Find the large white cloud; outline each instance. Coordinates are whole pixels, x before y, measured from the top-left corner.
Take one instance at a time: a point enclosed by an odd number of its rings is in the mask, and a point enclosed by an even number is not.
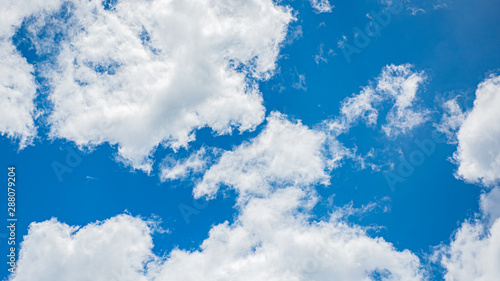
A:
[[[0,134],[19,140],[21,148],[30,143],[33,138],[36,134],[36,128],[34,122],[37,113],[35,109],[34,100],[36,93],[36,86],[35,79],[32,73],[34,71],[32,66],[18,52],[12,41],[12,37],[21,24],[24,18],[36,12],[52,10],[59,6],[59,1],[45,1],[35,0],[13,1],[9,0],[2,4],[0,11],[0,103],[3,107],[0,111]]]
[[[120,158],[135,168],[150,171],[152,160],[148,157],[160,143],[175,148],[186,145],[194,139],[194,130],[208,126],[219,134],[230,133],[235,127],[241,131],[250,130],[263,121],[265,110],[255,81],[268,78],[274,70],[281,43],[286,36],[288,24],[293,18],[288,8],[275,4],[272,0],[233,1],[118,1],[111,9],[105,10],[100,0],[84,1],[75,0],[69,5],[70,17],[57,23],[63,27],[64,40],[56,45],[46,42],[48,36],[35,40],[35,44],[57,54],[54,65],[43,69],[43,75],[48,77],[53,87],[49,97],[54,106],[49,118],[52,136],[73,141],[80,146],[91,146],[103,143],[118,144]],[[29,28],[34,34],[42,32],[45,16]]]
[[[253,198],[245,205],[236,221],[232,224],[224,223],[213,227],[207,239],[202,243],[200,250],[190,251],[175,249],[164,259],[152,255],[151,230],[144,221],[126,215],[116,217],[102,223],[91,224],[79,230],[53,220],[31,225],[22,247],[16,275],[11,277],[10,281],[53,280],[114,280],[118,281],[147,280],[219,280],[353,280],[423,280],[422,270],[418,258],[408,251],[398,251],[389,243],[380,238],[369,238],[362,229],[334,219],[324,222],[310,222],[306,214],[298,211],[299,207],[310,210],[316,200],[299,188],[290,187],[277,191],[266,198]]]
[[[473,108],[469,112],[463,113],[454,99],[445,104],[447,112],[438,128],[452,136],[453,141],[459,144],[453,159],[459,164],[457,176],[469,182],[477,183],[489,187],[495,185],[500,178],[500,129],[498,125],[500,120],[500,77],[492,75],[479,85],[477,90]],[[494,187],[485,191],[480,197],[480,206],[481,212],[476,220],[464,222],[456,232],[449,246],[444,246],[438,252],[441,256],[440,262],[446,271],[445,279],[451,281],[472,280],[479,281],[496,280],[500,274],[500,213],[500,187]],[[454,138],[453,134],[458,128],[458,132]]]
[[[500,236],[500,188],[497,187],[482,195],[480,202],[482,212],[481,217],[471,222],[464,222],[455,234],[450,245],[442,248],[437,254],[441,254],[441,264],[446,269],[445,279],[451,281],[483,281],[496,280],[500,274]]]
[[[2,40],[0,43],[0,103],[3,107],[0,111],[0,133],[9,137],[19,139],[21,148],[30,143],[32,138],[36,135],[36,130],[33,119],[35,112],[34,98],[36,93],[36,87],[34,79],[31,73],[34,69],[17,52],[12,44],[9,40]]]
[[[457,175],[467,181],[478,183],[480,182],[486,185],[491,185],[497,182],[500,178],[500,128],[499,124],[500,120],[500,82],[500,76],[491,76],[480,84],[476,92],[476,97],[472,110],[468,112],[457,134],[458,146],[457,152],[454,155],[454,160],[459,164]]]
[[[214,227],[210,232],[210,237],[202,243],[200,251],[190,252],[179,250],[173,251],[159,274],[159,280],[197,280],[201,278],[208,280],[366,280],[423,280],[419,259],[408,251],[399,252],[390,244],[379,238],[370,238],[360,229],[335,220],[311,224],[303,213],[297,212],[297,208],[309,205],[311,199],[307,193],[297,188],[286,188],[277,191],[267,198],[253,199],[245,206],[236,222],[232,225],[222,224]],[[377,275],[381,279],[375,279]],[[194,268],[199,270],[188,270]]]
[[[151,228],[144,220],[126,215],[121,215],[99,223],[90,224],[82,228],[67,225],[59,222],[54,219],[44,222],[31,224],[27,235],[22,243],[16,274],[11,280],[46,280],[103,281],[148,280],[140,273],[145,265],[153,256],[151,251],[152,245]],[[128,279],[123,279],[124,275]]]
[[[445,280],[454,281],[484,281],[497,280],[500,275],[500,254],[500,220],[497,220],[491,228],[485,230],[485,226],[481,223],[464,223],[456,234],[450,246],[447,250],[447,256],[442,260],[442,264],[447,271],[445,275]]]

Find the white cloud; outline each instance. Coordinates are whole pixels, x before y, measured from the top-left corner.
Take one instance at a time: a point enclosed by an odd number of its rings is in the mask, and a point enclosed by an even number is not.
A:
[[[277,191],[267,198],[254,198],[245,205],[236,221],[232,224],[224,223],[214,226],[198,251],[175,249],[164,260],[151,254],[151,231],[142,220],[128,216],[119,216],[100,224],[91,224],[78,231],[54,220],[32,225],[23,245],[16,275],[11,281],[38,280],[115,280],[119,281],[146,280],[259,280],[371,280],[377,276],[382,280],[423,280],[419,259],[408,251],[398,251],[389,243],[380,238],[369,238],[362,229],[334,220],[323,222],[309,222],[306,213],[298,212],[298,208],[310,210],[316,200],[298,188],[289,187]]]
[[[496,187],[486,192],[481,195],[480,204],[480,206],[481,210],[485,217],[488,221],[494,221],[498,218],[500,218],[500,187]]]
[[[496,280],[500,274],[500,239],[500,188],[497,187],[481,196],[480,203],[482,213],[482,217],[472,222],[464,222],[455,234],[449,246],[445,246],[438,250],[437,254],[440,258],[441,265],[446,269],[445,280],[454,281],[467,281],[471,280],[478,281],[483,281]]]
[[[408,7],[407,10],[408,10],[412,13],[410,14],[414,16],[421,14],[425,14],[427,12],[424,9],[415,7]]]
[[[292,86],[294,89],[299,90],[307,91],[306,81],[306,77],[305,74],[300,74],[296,73],[298,80],[298,81],[293,83]]]
[[[496,280],[500,274],[500,255],[498,254],[500,251],[500,220],[496,220],[492,227],[485,230],[485,226],[481,222],[471,223],[464,223],[457,232],[449,248],[446,249],[446,254],[442,261],[442,265],[447,271],[445,275],[445,280],[454,281],[485,281]]]
[[[448,7],[449,6],[445,3],[441,3],[443,4],[437,4],[433,6],[434,10],[447,9]]]
[[[426,77],[424,72],[415,72],[411,64],[397,65],[390,64],[384,67],[381,73],[375,80],[376,81],[363,88],[360,93],[346,99],[342,102],[340,110],[340,115],[337,119],[330,122],[330,128],[339,134],[346,132],[361,119],[369,126],[373,126],[377,124],[379,116],[378,111],[383,104],[390,102],[394,104],[386,116],[386,123],[382,125],[382,130],[387,136],[392,137],[407,133],[427,120],[428,111],[423,109],[418,108],[415,104],[417,100],[417,95],[420,85],[425,81]]]
[[[500,117],[500,77],[498,76],[491,76],[480,84],[476,92],[476,97],[473,108],[466,116],[457,134],[458,146],[457,152],[454,155],[454,160],[459,164],[457,175],[467,181],[488,185],[492,185],[500,180],[500,126],[498,126]]]
[[[54,220],[31,224],[29,230],[22,243],[15,277],[10,279],[16,281],[49,280],[57,281],[61,280],[88,281],[88,280],[103,281],[148,280],[141,272],[144,266],[153,256],[151,250],[152,246],[151,229],[145,221],[125,215],[121,215],[99,223],[90,224],[82,228],[69,226]]]
[[[36,133],[36,128],[34,123],[34,119],[37,115],[33,101],[36,95],[36,85],[34,77],[32,74],[33,68],[18,52],[12,41],[13,36],[25,17],[33,13],[43,10],[49,10],[53,9],[59,5],[59,1],[46,1],[27,0],[23,1],[8,1],[2,4],[2,9],[0,9],[0,103],[3,107],[0,111],[0,134],[20,140],[20,148],[30,144]]]
[[[328,0],[309,0],[310,3],[316,13],[329,13],[331,12],[333,7]]]
[[[34,69],[17,52],[11,42],[3,39],[0,43],[0,103],[3,107],[0,111],[0,133],[9,137],[19,139],[21,148],[30,143],[32,139],[36,134],[36,130],[33,118],[35,114],[35,106],[33,100],[36,93],[36,85],[33,77],[31,73]]]
[[[288,25],[293,19],[288,7],[279,6],[270,0],[235,1],[118,1],[112,10],[105,10],[100,1],[74,0],[71,7],[72,15],[66,27],[66,39],[59,44],[40,42],[35,44],[46,46],[60,46],[53,69],[45,68],[43,75],[50,79],[53,90],[49,97],[54,106],[49,118],[52,137],[70,140],[81,146],[92,146],[104,143],[118,144],[119,158],[135,168],[151,172],[151,154],[158,145],[166,145],[176,149],[193,140],[195,129],[208,126],[220,134],[230,133],[235,127],[241,131],[250,130],[263,121],[265,110],[262,104],[262,98],[255,81],[269,78],[275,68],[281,42],[285,39]],[[40,16],[40,21],[30,28],[34,33],[39,32],[45,18]]]
[[[477,90],[473,108],[469,112],[463,113],[453,99],[448,105],[448,114],[443,117],[442,125],[446,129],[451,127],[450,134],[459,128],[456,138],[458,145],[457,151],[454,155],[454,159],[459,165],[457,176],[469,182],[480,183],[486,186],[494,186],[500,178],[500,130],[498,126],[500,102],[500,77],[492,75],[480,84]],[[500,187],[493,187],[481,195],[480,203],[481,215],[472,222],[464,222],[455,234],[449,246],[442,247],[437,253],[441,258],[440,262],[446,270],[445,279],[454,281],[467,280],[484,281],[497,279],[500,274],[500,254],[500,197]]]
[[[324,133],[312,130],[300,123],[293,123],[287,120],[285,116],[278,113],[272,113],[267,119],[268,124],[260,135],[250,142],[241,145],[233,151],[224,152],[218,163],[212,166],[205,174],[202,181],[196,187],[194,191],[195,196],[214,196],[222,183],[231,186],[239,192],[241,198],[250,195],[267,195],[272,191],[272,184],[308,186],[317,183],[328,184],[328,177],[324,170],[326,166],[322,152],[327,137]]]
[[[383,277],[379,280],[422,280],[418,258],[408,251],[399,252],[390,244],[379,238],[370,238],[360,229],[335,220],[317,223],[308,222],[307,216],[297,211],[297,207],[307,204],[311,199],[302,190],[295,188],[285,188],[277,191],[268,198],[252,199],[243,209],[238,219],[233,225],[223,224],[214,227],[210,232],[210,237],[201,245],[201,251],[189,252],[178,250],[171,253],[170,258],[165,264],[159,275],[159,280],[197,280],[201,278],[205,280],[355,280],[369,280],[378,273]],[[197,268],[200,270],[186,270],[192,268]]]
[[[387,136],[395,136],[406,133],[426,121],[427,111],[423,110],[415,109],[414,105],[419,87],[425,81],[426,77],[424,72],[415,72],[412,70],[413,66],[409,64],[395,66],[391,64],[384,68],[381,75],[377,80],[377,91],[395,101],[394,105],[386,116],[387,123],[381,127]]]
[[[440,132],[446,135],[449,143],[457,143],[456,135],[462,124],[465,119],[465,114],[458,104],[456,99],[452,99],[445,102],[442,106],[444,110],[444,113],[439,124],[435,124],[436,129]]]
[[[181,160],[176,160],[170,157],[165,158],[160,166],[161,173],[160,174],[160,179],[163,181],[170,180],[183,179],[187,177],[191,173],[197,173],[205,170],[208,164],[208,157],[207,152],[205,148],[201,148],[201,149],[191,154],[187,159]]]

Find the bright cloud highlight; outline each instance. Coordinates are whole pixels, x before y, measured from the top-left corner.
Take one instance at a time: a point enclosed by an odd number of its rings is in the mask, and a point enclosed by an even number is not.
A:
[[[52,64],[42,66],[42,74],[48,78],[52,88],[48,98],[54,106],[48,118],[52,137],[73,141],[76,145],[90,147],[104,143],[118,144],[119,159],[135,168],[150,172],[152,168],[151,154],[159,144],[177,149],[194,140],[196,130],[203,127],[209,127],[219,134],[227,134],[236,128],[240,131],[252,130],[265,119],[261,95],[256,85],[256,81],[269,78],[274,71],[281,43],[285,38],[288,26],[293,18],[288,8],[280,6],[269,0],[237,1],[210,1],[201,3],[196,1],[119,1],[106,10],[100,1],[81,1],[75,0],[66,5],[67,13],[66,18],[58,19],[62,29],[62,42],[52,42],[54,36],[41,36],[47,21],[58,16],[40,17],[29,27],[39,51],[57,54]]]
[[[457,151],[454,155],[454,160],[459,164],[457,175],[467,181],[488,185],[492,185],[500,180],[500,126],[498,126],[500,118],[500,77],[498,76],[491,76],[480,84],[476,92],[476,97],[472,110],[468,112],[457,134],[458,143],[458,147]]]

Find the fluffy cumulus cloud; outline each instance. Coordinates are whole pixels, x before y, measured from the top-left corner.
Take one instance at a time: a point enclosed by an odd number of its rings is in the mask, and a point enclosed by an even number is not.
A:
[[[197,280],[201,278],[208,280],[416,280],[422,280],[418,258],[407,251],[399,252],[390,244],[381,239],[368,237],[363,230],[334,220],[326,222],[316,223],[309,222],[304,214],[297,212],[297,207],[309,204],[310,196],[297,188],[286,188],[277,191],[267,198],[252,199],[243,209],[238,219],[233,225],[223,224],[214,227],[210,232],[210,237],[202,243],[200,251],[192,252],[177,250],[170,254],[170,259],[166,261],[158,274],[158,280]],[[199,270],[187,270],[194,268]]]
[[[0,113],[0,133],[9,137],[19,139],[21,148],[27,145],[36,134],[36,130],[33,119],[35,112],[34,98],[36,93],[36,87],[34,77],[30,74],[33,70],[31,66],[17,52],[12,44],[3,39],[0,43],[0,103],[2,106]]]
[[[496,76],[490,76],[478,86],[473,108],[468,112],[463,112],[455,99],[447,101],[443,106],[445,111],[440,123],[436,126],[438,130],[446,134],[451,143],[458,143],[458,150],[454,155],[454,159],[459,166],[457,176],[469,182],[477,183],[486,186],[494,186],[498,181],[500,173],[500,131],[497,126],[500,116],[497,111],[500,105],[500,78]],[[453,236],[450,244],[439,248],[436,255],[445,271],[444,279],[449,281],[473,280],[477,281],[496,280],[500,274],[500,222],[500,187],[493,187],[485,190],[480,199],[480,214],[477,214],[475,220],[463,222]]]
[[[74,227],[59,222],[54,219],[44,222],[31,224],[28,234],[22,243],[18,265],[19,271],[9,280],[62,280],[88,281],[89,280],[104,281],[147,280],[141,272],[146,264],[153,257],[151,250],[152,246],[151,227],[146,221],[126,215],[121,215],[99,223],[90,224],[82,228]],[[127,279],[123,279],[125,275]]]
[[[50,80],[51,90],[49,98],[54,107],[48,118],[52,137],[70,140],[81,146],[94,146],[105,142],[118,145],[120,159],[138,169],[150,171],[152,162],[151,154],[158,145],[165,145],[176,149],[187,144],[194,139],[194,130],[203,127],[209,127],[219,134],[229,133],[235,128],[241,131],[250,130],[263,121],[265,111],[256,81],[269,78],[274,69],[281,43],[286,35],[288,25],[293,18],[288,8],[278,5],[270,0],[234,1],[117,1],[110,9],[106,9],[100,0],[84,1],[74,0],[65,6],[65,17],[60,17],[61,13],[40,18],[29,27],[39,52],[56,53],[53,63],[42,66],[42,74]],[[50,41],[57,37],[44,34],[44,27],[59,14],[57,25],[61,30],[63,40],[56,44]]]
[[[384,67],[380,75],[370,85],[363,87],[360,93],[345,99],[341,105],[340,112],[340,116],[330,124],[331,128],[339,133],[347,132],[351,127],[361,121],[365,122],[369,126],[373,126],[377,124],[379,116],[379,110],[384,103],[394,104],[385,117],[386,121],[382,126],[382,130],[387,136],[392,137],[407,133],[418,126],[424,123],[427,119],[428,111],[417,106],[418,97],[417,96],[419,90],[426,79],[425,72],[414,72],[414,68],[411,64],[397,65],[390,64]]]
[[[480,207],[482,212],[487,220],[491,221],[495,221],[498,218],[500,218],[500,187],[496,187],[490,190],[489,190],[481,195],[480,203]]]
[[[492,185],[498,182],[500,178],[500,127],[498,126],[500,118],[500,77],[498,76],[492,76],[480,83],[476,92],[476,97],[472,110],[468,112],[457,134],[458,147],[457,151],[454,155],[454,160],[459,164],[457,175],[467,181],[488,185]]]
[[[423,280],[422,270],[418,258],[408,251],[398,251],[389,243],[380,238],[370,238],[364,230],[333,219],[322,222],[310,222],[303,210],[311,208],[316,200],[299,188],[290,187],[276,191],[266,198],[254,198],[245,205],[234,224],[225,223],[214,226],[198,251],[175,249],[165,259],[151,254],[151,230],[144,221],[128,216],[119,216],[102,223],[92,224],[78,230],[53,220],[31,225],[21,249],[21,255],[16,275],[12,276],[11,281],[38,280],[115,280],[119,281],[152,280],[285,280]]]
[[[324,133],[312,130],[298,122],[294,123],[287,120],[285,116],[278,113],[272,113],[267,119],[267,125],[261,134],[253,140],[240,146],[233,151],[224,152],[218,163],[211,167],[205,174],[201,183],[197,185],[194,191],[195,196],[214,196],[221,184],[229,185],[238,191],[242,196],[246,194],[255,195],[268,195],[272,190],[272,186],[276,184],[288,184],[305,186],[317,183],[327,183],[328,177],[325,171],[325,163],[323,153],[323,147],[326,137]]]
[[[418,257],[406,250],[401,251],[381,238],[370,237],[363,228],[344,222],[342,213],[333,212],[330,218],[322,221],[311,220],[312,210],[319,200],[311,185],[330,180],[324,169],[328,166],[325,155],[333,155],[334,146],[328,146],[329,139],[324,133],[310,129],[299,122],[291,122],[279,113],[271,113],[265,129],[251,141],[223,154],[219,161],[207,171],[202,183],[196,187],[195,194],[212,197],[222,183],[237,190],[239,214],[233,223],[227,222],[213,226],[198,250],[173,249],[166,257],[159,257],[152,254],[151,234],[155,225],[127,215],[118,216],[101,223],[95,223],[79,229],[62,224],[54,220],[32,224],[21,246],[20,257],[16,275],[11,276],[11,281],[35,280],[157,280],[332,280],[424,280],[422,268]],[[188,158],[183,166],[195,166],[186,163],[199,162]]]
[[[495,186],[500,178],[500,130],[497,125],[500,118],[498,111],[500,104],[500,76],[490,76],[478,86],[473,107],[469,112],[462,113],[456,102],[449,102],[448,111],[443,118],[443,128],[459,129],[455,137],[459,147],[453,157],[459,166],[457,175],[466,181],[481,184],[488,187],[480,198],[480,206],[481,212],[475,220],[464,222],[456,232],[451,243],[438,251],[441,256],[441,264],[446,269],[445,280],[473,280],[482,281],[497,279],[500,274],[500,216],[500,188]]]
[[[446,256],[442,261],[442,266],[446,269],[445,280],[454,281],[467,281],[465,280],[483,281],[496,280],[500,274],[500,254],[500,220],[497,220],[491,228],[485,230],[485,226],[481,223],[464,223],[457,232],[449,248],[447,248]]]
[[[30,143],[32,139],[36,134],[36,130],[34,120],[36,113],[35,106],[33,101],[36,95],[36,85],[33,73],[33,68],[18,52],[12,41],[12,37],[21,24],[24,18],[34,13],[53,10],[59,5],[59,1],[23,0],[25,1],[6,1],[0,11],[0,102],[2,109],[0,112],[0,134],[19,140],[21,148]]]
[[[481,196],[480,204],[483,217],[472,222],[464,222],[455,234],[450,245],[442,248],[439,253],[442,255],[441,264],[446,269],[445,280],[453,281],[470,280],[479,281],[496,280],[500,274],[500,239],[500,188],[497,187]]]

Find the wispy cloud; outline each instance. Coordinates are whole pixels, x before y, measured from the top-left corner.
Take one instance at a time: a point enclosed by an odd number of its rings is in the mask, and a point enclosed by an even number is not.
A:
[[[328,0],[309,0],[309,1],[311,4],[316,13],[330,13],[334,7],[333,4],[332,6]]]

